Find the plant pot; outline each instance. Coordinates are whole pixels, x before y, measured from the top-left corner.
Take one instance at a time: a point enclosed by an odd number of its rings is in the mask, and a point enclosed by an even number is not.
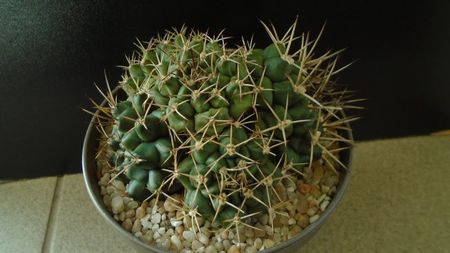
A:
[[[106,221],[117,231],[121,234],[125,241],[128,241],[132,247],[136,248],[140,252],[156,252],[161,253],[170,252],[145,243],[123,228],[113,217],[104,204],[100,192],[100,188],[98,184],[98,176],[95,156],[99,143],[100,135],[95,126],[95,115],[89,125],[86,132],[82,153],[82,163],[84,179],[89,195],[97,210]],[[272,252],[281,252],[285,253],[294,252],[308,241],[319,229],[334,211],[342,198],[349,181],[351,171],[350,166],[352,154],[352,148],[341,151],[340,156],[341,162],[349,169],[341,171],[340,180],[337,186],[336,191],[330,203],[320,216],[318,220],[308,226],[295,236],[290,239],[279,244],[273,247],[259,252],[267,253]],[[350,140],[353,140],[350,130],[340,134]],[[102,104],[103,106],[106,102],[105,100]],[[99,113],[97,110],[96,115]]]

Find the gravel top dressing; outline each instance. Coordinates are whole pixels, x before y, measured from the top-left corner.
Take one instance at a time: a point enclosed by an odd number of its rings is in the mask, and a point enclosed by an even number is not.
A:
[[[219,228],[201,217],[192,218],[182,204],[182,197],[179,193],[167,196],[165,200],[152,199],[147,202],[138,202],[127,196],[125,185],[119,180],[111,180],[115,175],[106,163],[104,156],[99,156],[97,164],[101,177],[98,183],[100,187],[104,203],[115,219],[128,231],[145,242],[175,252],[205,252],[209,253],[220,252],[234,253],[241,252],[252,253],[272,247],[296,235],[310,224],[315,222],[326,208],[330,202],[339,179],[336,173],[320,160],[315,162],[310,169],[305,170],[304,178],[298,178],[295,183],[291,181],[281,182],[274,186],[281,200],[274,204],[276,208],[273,223],[271,223],[268,214],[262,214],[251,218],[237,226],[233,225],[226,228]]]

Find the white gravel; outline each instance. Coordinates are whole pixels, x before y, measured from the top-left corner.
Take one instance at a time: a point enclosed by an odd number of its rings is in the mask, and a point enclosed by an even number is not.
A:
[[[306,169],[304,177],[298,179],[295,183],[288,181],[274,186],[277,192],[283,200],[288,202],[278,210],[278,213],[272,223],[268,214],[263,214],[247,220],[249,224],[257,229],[253,229],[240,225],[238,235],[235,228],[228,230],[216,226],[201,217],[196,217],[200,227],[200,231],[193,225],[188,214],[183,211],[175,200],[182,200],[183,196],[176,194],[171,195],[172,199],[161,200],[157,202],[153,199],[148,202],[139,202],[127,197],[124,184],[116,179],[109,183],[111,178],[115,176],[100,160],[98,164],[101,169],[101,177],[98,182],[100,187],[103,201],[114,217],[124,228],[146,243],[175,252],[234,253],[252,253],[269,248],[291,238],[299,233],[310,224],[316,222],[332,201],[332,197],[339,179],[337,175],[320,162],[315,162],[310,170]]]

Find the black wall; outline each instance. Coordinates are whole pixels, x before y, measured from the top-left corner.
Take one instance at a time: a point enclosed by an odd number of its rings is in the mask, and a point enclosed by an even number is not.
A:
[[[386,138],[422,134],[450,127],[450,83],[449,79],[450,39],[450,4],[424,1],[420,4],[373,1],[347,1],[340,3],[336,1],[235,1],[100,1],[96,0],[70,1],[30,1],[0,0],[0,141],[1,179],[52,175],[62,173],[79,172],[82,139],[90,117],[79,109],[89,107],[88,97],[101,100],[93,85],[94,81],[104,88],[103,72],[106,71],[111,82],[116,82],[120,76],[120,70],[114,66],[125,64],[125,54],[131,54],[136,37],[145,40],[173,26],[179,27],[184,24],[215,33],[227,27],[227,35],[250,38],[253,34],[257,45],[264,47],[269,41],[257,19],[271,21],[282,30],[287,29],[298,13],[300,18],[300,30],[317,34],[324,22],[328,23],[319,50],[348,48],[342,58],[342,64],[357,60],[353,66],[341,74],[340,81],[356,91],[358,97],[368,98],[367,102],[361,103],[369,109],[357,112],[364,118],[353,124],[356,140]]]

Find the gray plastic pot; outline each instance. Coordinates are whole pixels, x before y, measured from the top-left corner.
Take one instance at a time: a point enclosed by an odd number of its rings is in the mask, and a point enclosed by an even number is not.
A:
[[[117,231],[121,234],[124,239],[140,252],[147,252],[167,253],[167,251],[145,243],[123,228],[112,216],[107,209],[102,200],[98,183],[97,168],[95,160],[96,151],[99,145],[100,134],[95,127],[95,117],[93,117],[87,129],[82,152],[82,163],[84,180],[90,197],[96,208],[103,218]],[[317,221],[307,227],[294,237],[274,247],[261,251],[263,253],[289,253],[297,251],[303,245],[314,235],[334,211],[342,198],[349,181],[350,175],[350,167],[352,155],[352,149],[348,149],[341,152],[341,160],[349,169],[342,172],[340,181],[337,187],[337,190],[329,205],[321,215]],[[351,132],[346,132],[342,135],[353,140]],[[103,101],[102,105],[106,104]]]

